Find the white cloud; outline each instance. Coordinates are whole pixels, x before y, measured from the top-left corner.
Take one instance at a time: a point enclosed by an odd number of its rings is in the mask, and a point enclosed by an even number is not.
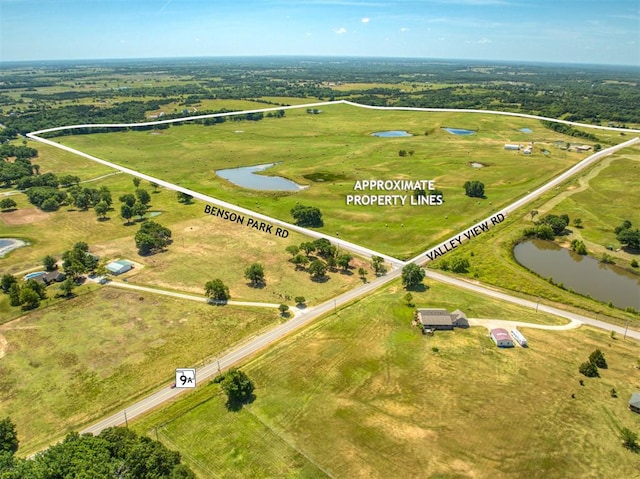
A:
[[[402,32],[406,32],[409,31],[409,28],[405,27],[404,27],[400,28],[401,33]]]
[[[343,34],[347,33],[347,32],[346,28],[342,27],[338,29],[334,32],[338,34]]]
[[[485,37],[484,37],[479,40],[471,41],[466,41],[466,43],[471,44],[476,44],[480,45],[493,43],[491,42],[493,41]]]
[[[370,22],[370,18],[366,17],[365,17],[361,19],[361,22],[364,23],[368,23]]]

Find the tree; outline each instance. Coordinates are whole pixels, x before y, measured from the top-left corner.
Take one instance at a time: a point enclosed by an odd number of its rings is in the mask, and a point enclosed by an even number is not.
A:
[[[45,199],[40,206],[40,207],[43,211],[50,212],[55,211],[59,208],[60,204],[55,198],[51,197],[46,199]]]
[[[628,428],[624,427],[621,431],[620,437],[622,441],[624,447],[632,451],[636,452],[639,448],[637,443],[638,435]]]
[[[17,205],[17,204],[13,199],[9,198],[5,198],[1,200],[0,201],[0,209],[5,210],[9,210],[14,209]]]
[[[20,289],[21,289],[17,282],[10,285],[9,291],[10,305],[13,306],[18,306],[21,304],[20,299]]]
[[[147,209],[148,209],[146,205],[138,201],[136,201],[131,208],[133,215],[138,216],[140,220],[141,219],[143,218],[146,213]]]
[[[290,254],[292,258],[296,256],[299,253],[300,249],[297,245],[291,245],[287,247],[286,247],[285,251]]]
[[[132,194],[127,194],[120,196],[119,200],[130,207],[132,207],[136,201],[136,196]]]
[[[317,280],[322,278],[326,275],[327,269],[325,263],[320,260],[315,260],[311,262],[308,268],[308,271],[312,278]]]
[[[19,446],[19,441],[17,436],[17,432],[15,424],[11,421],[10,417],[0,420],[0,452],[7,452],[14,455],[17,451]]]
[[[361,280],[366,282],[366,275],[368,274],[366,269],[362,267],[361,266],[358,270],[359,278],[360,276]]]
[[[403,267],[401,276],[403,285],[406,289],[414,289],[418,287],[421,283],[425,276],[424,270],[414,263],[409,263]]]
[[[323,225],[322,214],[318,208],[310,206],[304,206],[300,204],[296,204],[291,210],[290,212],[295,221],[296,225],[306,227],[322,227]]]
[[[133,184],[134,184],[135,188],[138,188],[141,182],[140,178],[136,177],[135,176],[132,180]]]
[[[159,184],[158,184],[154,182],[150,182],[150,186],[153,188],[154,193],[156,193],[158,192]]]
[[[38,307],[40,303],[40,296],[34,290],[30,288],[25,286],[20,289],[19,300],[23,310],[29,310],[34,309]]]
[[[345,253],[337,257],[337,265],[342,268],[346,273],[350,267],[350,263],[353,258],[353,256],[347,253]]]
[[[473,181],[468,181],[464,183],[465,194],[470,197],[484,198],[485,194],[484,188],[484,184],[482,182],[475,180],[471,180]]]
[[[314,249],[318,252],[319,255],[325,258],[335,255],[336,249],[327,238],[319,238],[313,242]]]
[[[4,293],[9,293],[10,289],[12,285],[17,284],[17,278],[9,273],[5,273],[0,280],[0,287]]]
[[[573,221],[573,225],[577,228],[579,228],[579,229],[583,227],[581,218],[575,218]]]
[[[237,407],[252,400],[255,387],[252,382],[244,372],[236,368],[232,368],[225,373],[223,378],[220,382],[222,390],[227,394],[228,398],[227,405],[233,407],[233,406]]]
[[[381,276],[387,273],[387,269],[384,263],[384,259],[382,257],[378,256],[372,256],[371,262],[372,268],[373,268],[376,275],[377,276]]]
[[[288,310],[289,310],[289,306],[285,304],[280,304],[278,308],[281,314],[281,315],[285,316]]]
[[[635,229],[627,228],[629,229],[624,229],[617,233],[616,239],[623,245],[625,245],[629,248],[635,250],[640,250],[640,229]]]
[[[308,257],[311,253],[315,251],[315,246],[313,242],[304,242],[300,244],[300,249],[305,252],[306,256]]]
[[[222,302],[227,302],[230,298],[229,289],[219,278],[214,280],[208,281],[205,285],[205,295],[211,299],[215,301]]]
[[[567,215],[563,215],[559,216],[557,215],[549,214],[541,218],[538,222],[539,225],[549,225],[552,229],[555,236],[562,235],[569,223],[569,219]]]
[[[46,271],[53,271],[56,269],[57,265],[57,261],[53,256],[49,255],[48,255],[43,258],[43,265]]]
[[[301,254],[297,254],[296,256],[292,258],[291,262],[295,265],[296,269],[304,269],[306,265],[307,264],[308,264],[310,260],[307,256]]]
[[[328,270],[334,272],[336,268],[337,264],[337,261],[335,257],[334,256],[330,256],[326,258],[326,263],[325,263]]]
[[[585,376],[588,377],[599,377],[599,374],[598,369],[596,365],[588,361],[582,363],[579,367],[579,372]]]
[[[72,295],[73,290],[75,287],[75,283],[71,278],[67,278],[61,283],[59,287],[63,292],[66,297],[68,297]]]
[[[573,239],[571,243],[571,249],[575,252],[580,255],[586,255],[587,251],[586,246],[583,241],[577,239]]]
[[[193,198],[193,196],[189,194],[178,191],[176,195],[179,202],[182,203],[186,204],[190,204]]]
[[[304,306],[306,301],[305,297],[303,296],[296,296],[294,299],[296,305],[300,306]]]
[[[590,362],[599,368],[604,369],[608,368],[607,363],[604,354],[600,349],[596,349],[590,354],[589,358],[589,362]]]
[[[459,257],[455,257],[451,260],[450,267],[451,271],[458,273],[467,273],[470,266],[470,263],[468,259]]]
[[[254,263],[248,267],[245,271],[244,276],[246,279],[250,280],[253,287],[256,287],[265,282],[265,278],[264,267],[258,263]]]
[[[404,297],[405,302],[407,306],[412,307],[415,305],[412,303],[413,297],[411,293],[407,292]]]
[[[146,206],[150,203],[151,199],[151,197],[147,191],[143,189],[137,189],[135,193],[137,198],[139,202]]]
[[[109,205],[104,201],[101,201],[94,206],[94,210],[99,218],[101,219],[106,218],[106,215],[109,209]]]
[[[129,224],[129,221],[134,215],[132,208],[132,207],[127,204],[123,204],[121,207],[121,217],[126,220],[125,224]]]
[[[167,245],[171,243],[171,231],[167,228],[153,221],[147,221],[142,223],[138,231],[135,236],[136,247],[138,248],[139,254],[144,255],[155,253],[164,249]]]

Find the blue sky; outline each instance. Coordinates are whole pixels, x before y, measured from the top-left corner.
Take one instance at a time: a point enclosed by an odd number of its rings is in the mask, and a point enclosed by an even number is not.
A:
[[[29,60],[270,55],[379,56],[640,65],[640,0],[244,0],[0,0],[0,61]]]

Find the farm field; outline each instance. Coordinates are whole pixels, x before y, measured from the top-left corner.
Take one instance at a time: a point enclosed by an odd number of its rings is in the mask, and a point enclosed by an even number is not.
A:
[[[560,332],[520,328],[529,341],[530,348],[496,349],[484,328],[436,332],[435,336],[424,336],[411,324],[412,310],[403,303],[404,291],[395,283],[296,334],[242,367],[256,385],[256,400],[234,414],[223,409],[224,398],[216,384],[200,388],[180,401],[137,422],[133,428],[155,437],[180,451],[189,465],[202,477],[264,477],[264,470],[270,476],[355,478],[396,477],[521,477],[542,478],[635,477],[638,473],[636,456],[620,446],[619,434],[621,427],[637,428],[639,419],[627,410],[626,403],[631,392],[640,386],[640,370],[636,369],[638,343],[614,338],[589,328]],[[429,290],[412,294],[417,307],[461,308],[470,317],[531,320],[536,313],[482,298],[438,283],[428,282]],[[594,380],[579,375],[578,365],[597,347],[605,353],[609,368]],[[619,397],[610,396],[614,387]]]
[[[320,115],[308,115],[304,109],[287,110],[285,118],[266,118],[260,122],[230,121],[215,126],[187,125],[156,131],[97,134],[60,138],[56,141],[102,158],[251,209],[288,221],[292,220],[289,211],[297,202],[318,207],[324,215],[324,231],[388,254],[405,259],[448,235],[486,216],[548,180],[586,156],[554,147],[554,141],[567,141],[567,137],[545,129],[538,121],[486,115],[365,110],[347,105],[326,105]],[[364,206],[346,205],[346,196],[352,194],[412,194],[399,191],[354,191],[355,181],[369,179],[435,180],[435,187],[444,192],[444,204],[440,206]],[[240,188],[216,176],[215,169],[277,162],[266,174],[283,176],[309,188],[294,192],[262,192]],[[464,195],[463,183],[468,180],[479,180],[485,184],[486,199],[469,198]],[[510,142],[523,143],[535,141],[534,153],[529,156],[504,150],[504,144]],[[388,130],[407,130],[415,136],[402,138],[375,138],[370,133]],[[441,129],[445,126],[476,130],[476,135],[456,136]],[[531,128],[532,134],[519,132],[520,128]],[[484,168],[473,168],[473,162],[484,164]]]
[[[170,384],[176,367],[190,367],[232,348],[237,343],[281,322],[278,310],[230,306],[218,307],[145,293],[124,291],[110,287],[104,288],[49,307],[0,326],[0,417],[10,415],[20,431],[20,454],[26,454],[35,451],[109,412],[114,411],[162,384]]]
[[[631,320],[631,327],[637,327],[637,316],[590,299],[570,293],[550,284],[546,280],[531,273],[517,263],[513,257],[512,250],[515,241],[519,240],[523,229],[532,225],[530,212],[537,209],[539,218],[546,214],[568,214],[571,220],[581,217],[584,228],[575,228],[572,223],[569,228],[571,234],[557,238],[556,242],[568,248],[572,239],[584,239],[591,256],[600,257],[605,251],[615,257],[616,264],[637,273],[637,268],[630,267],[630,261],[638,256],[625,251],[608,251],[605,246],[611,244],[618,250],[619,244],[615,238],[614,228],[628,218],[635,225],[640,224],[640,215],[638,210],[630,207],[636,200],[640,201],[636,186],[640,180],[640,150],[637,146],[622,151],[560,186],[550,194],[546,195],[507,218],[503,228],[488,232],[484,241],[468,242],[446,256],[449,262],[456,256],[469,258],[471,265],[468,276],[520,293],[524,293],[534,297],[538,296],[558,303],[593,311],[614,323],[625,324],[627,319]],[[428,267],[437,268],[440,264],[434,261]]]

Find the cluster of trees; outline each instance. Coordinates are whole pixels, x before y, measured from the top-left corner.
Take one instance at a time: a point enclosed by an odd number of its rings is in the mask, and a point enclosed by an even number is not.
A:
[[[581,138],[594,141],[598,141],[597,137],[591,133],[589,133],[578,130],[571,126],[566,124],[553,122],[545,120],[540,120],[544,127],[559,133],[570,136],[575,137]]]
[[[17,203],[12,199],[7,197],[0,200],[0,210],[6,211],[15,209],[17,205]]]
[[[585,244],[582,240],[574,239],[571,243],[571,249],[575,252],[580,255],[586,255],[587,253],[587,249]]]
[[[15,456],[19,445],[16,428],[10,417],[0,421],[0,476],[4,479],[16,479],[29,478],[52,479],[78,477],[100,479],[120,478],[125,479],[195,479],[196,475],[182,462],[179,452],[169,450],[161,443],[144,436],[140,436],[128,428],[113,427],[105,429],[97,436],[90,434],[69,433],[62,442],[52,446],[30,459],[23,459]]]
[[[563,234],[570,221],[568,215],[564,214],[560,215],[548,214],[538,220],[533,227],[526,228],[523,232],[523,237],[534,237],[546,240],[553,240],[555,237]]]
[[[162,250],[171,243],[171,231],[167,228],[153,221],[146,221],[141,224],[139,229],[135,236],[135,243],[140,255],[147,255],[156,253]]]
[[[72,278],[77,278],[81,275],[94,271],[98,265],[98,261],[97,257],[90,253],[89,250],[88,244],[84,242],[76,242],[72,249],[64,252],[62,256],[62,267],[66,274]]]
[[[136,216],[140,219],[142,219],[150,207],[151,197],[147,190],[140,188],[140,179],[136,177],[132,179],[135,189],[136,187],[134,194],[130,193],[120,196],[119,200],[122,204],[121,205],[120,214],[122,218],[126,220],[125,224],[130,224],[130,219]],[[158,184],[150,183],[156,192],[157,190]]]
[[[623,245],[634,251],[640,251],[640,229],[636,228],[632,230],[632,224],[630,220],[625,220],[620,226],[616,227],[614,231],[616,235],[617,240]]]
[[[10,305],[16,307],[21,306],[24,311],[35,309],[40,305],[40,301],[47,298],[46,287],[43,283],[39,282],[34,279],[29,279],[21,284],[16,277],[6,272],[0,279],[0,287],[4,293],[9,295]]]
[[[21,181],[34,175],[39,171],[39,165],[35,165],[31,163],[31,158],[36,157],[38,153],[35,149],[22,145],[21,146],[5,143],[0,145],[0,185],[7,188],[13,185],[18,185]],[[13,161],[9,161],[12,157]],[[25,188],[17,186],[21,189]],[[0,129],[0,132],[4,131]]]
[[[599,373],[598,369],[606,369],[608,366],[604,354],[600,349],[595,349],[589,356],[588,360],[582,363],[579,367],[579,372],[585,376],[590,377],[599,377]]]
[[[334,271],[339,267],[345,272],[349,270],[353,256],[346,252],[341,252],[328,240],[323,237],[312,242],[303,242],[299,245],[290,245],[285,249],[291,256],[290,261],[295,265],[296,269],[304,270],[305,268],[312,278],[318,280],[324,278],[328,270]],[[315,253],[318,256],[311,256]]]
[[[296,225],[304,227],[323,227],[322,213],[317,207],[309,206],[305,206],[297,203],[291,210],[290,212],[295,221]]]
[[[483,198],[485,197],[485,187],[483,183],[479,181],[475,180],[471,180],[464,183],[465,194],[470,197]]]
[[[450,261],[445,259],[441,260],[439,264],[441,269],[445,271],[450,271],[457,273],[467,273],[470,267],[470,263],[468,259],[460,256],[456,256]]]

